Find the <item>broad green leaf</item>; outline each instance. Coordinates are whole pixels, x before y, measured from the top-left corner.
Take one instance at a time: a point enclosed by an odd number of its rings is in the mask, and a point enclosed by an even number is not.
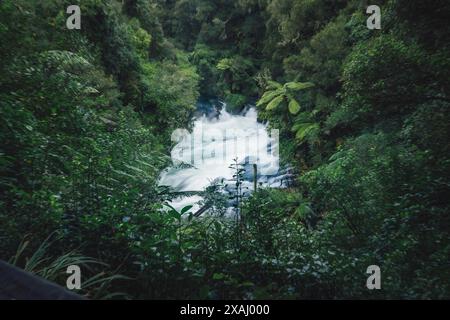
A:
[[[183,209],[182,207],[181,214],[184,214],[190,210],[193,206],[194,205],[187,205],[189,206],[185,206]]]
[[[269,80],[267,83],[267,89],[271,89],[273,90],[277,89],[281,89],[283,86],[279,83],[275,81]]]
[[[267,105],[266,110],[272,110],[276,108],[280,105],[284,98],[284,97],[285,96],[281,95],[276,97]]]
[[[289,112],[292,114],[297,114],[300,110],[300,106],[298,102],[294,99],[291,99],[288,106]]]
[[[314,86],[314,84],[309,82],[304,83],[298,82],[289,82],[285,84],[285,87],[291,90],[297,91],[306,89],[310,88]]]
[[[261,98],[257,103],[256,106],[260,106],[266,104],[273,99],[278,95],[280,94],[280,91],[278,90],[272,90],[265,92]]]

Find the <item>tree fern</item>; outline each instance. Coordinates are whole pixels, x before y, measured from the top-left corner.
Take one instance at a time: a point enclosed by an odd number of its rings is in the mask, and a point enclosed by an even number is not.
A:
[[[302,90],[305,90],[314,86],[315,85],[309,82],[304,83],[300,82],[288,82],[283,85],[277,82],[273,81],[268,81],[268,84],[266,88],[266,91],[259,100],[256,105],[259,107],[265,105],[267,111],[276,109],[280,105],[283,103],[287,103],[288,111],[292,114],[297,114],[301,110],[301,106],[295,98],[295,92]]]

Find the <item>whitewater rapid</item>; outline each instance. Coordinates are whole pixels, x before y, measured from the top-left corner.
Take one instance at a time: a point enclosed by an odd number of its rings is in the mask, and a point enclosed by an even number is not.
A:
[[[235,115],[226,111],[226,105],[220,101],[220,108],[210,105],[194,119],[192,132],[182,129],[173,132],[172,139],[176,144],[171,152],[173,165],[161,173],[159,184],[170,188],[177,192],[202,191],[216,181],[222,181],[226,184],[236,184],[232,181],[235,171],[229,167],[236,158],[245,170],[243,174],[244,178],[244,189],[249,190],[253,189],[253,163],[257,164],[258,171],[257,180],[259,186],[283,187],[283,176],[279,174],[278,130],[271,130],[270,135],[267,125],[257,121],[257,113],[254,107],[248,107],[241,114]],[[200,195],[176,198],[170,204],[178,210],[187,205],[194,205],[194,210],[199,208],[197,203],[203,199]]]

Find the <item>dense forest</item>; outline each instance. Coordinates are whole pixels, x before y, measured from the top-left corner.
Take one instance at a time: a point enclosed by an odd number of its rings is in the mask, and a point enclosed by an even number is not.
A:
[[[77,292],[89,298],[162,299],[450,299],[450,290],[450,121],[448,109],[450,105],[450,1],[382,0],[367,1],[349,0],[0,0],[0,172],[0,259],[65,286],[67,265],[79,264],[83,271],[83,287]],[[249,103],[257,106],[259,120],[280,131],[280,157],[295,168],[295,182],[286,189],[260,188],[241,203],[240,221],[209,213],[195,218],[191,208],[166,209],[174,193],[158,184],[160,172],[170,164],[171,134],[175,128],[192,128],[191,119],[199,98],[220,98],[226,101],[230,112],[238,113]],[[381,266],[382,290],[367,290],[367,267],[371,265]],[[381,6],[381,30],[369,30],[366,24],[368,4]],[[81,30],[67,29],[68,5],[78,4],[81,10]]]

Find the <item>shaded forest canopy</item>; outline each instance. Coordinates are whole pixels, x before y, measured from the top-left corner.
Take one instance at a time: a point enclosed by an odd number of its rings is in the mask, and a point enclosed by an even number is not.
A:
[[[390,0],[369,2],[381,6],[382,30],[367,29],[366,0],[92,0],[74,1],[52,0],[4,0],[0,2],[0,175],[0,259],[65,286],[65,268],[71,264],[82,264],[84,284],[78,293],[90,298],[229,298],[233,299],[376,298],[450,298],[449,138],[450,64],[449,1]],[[281,157],[300,172],[295,185],[286,190],[263,188],[242,203],[242,221],[238,225],[230,219],[208,215],[193,219],[191,209],[163,211],[164,204],[173,196],[170,191],[157,185],[160,171],[169,164],[170,134],[176,128],[189,127],[198,97],[222,97],[234,112],[258,100],[259,118],[280,131]],[[366,289],[366,268],[378,264],[382,271],[382,290]],[[67,6],[80,4],[82,30],[67,30]]]

